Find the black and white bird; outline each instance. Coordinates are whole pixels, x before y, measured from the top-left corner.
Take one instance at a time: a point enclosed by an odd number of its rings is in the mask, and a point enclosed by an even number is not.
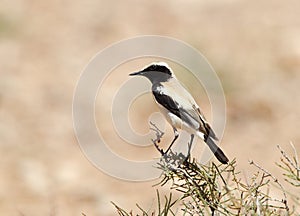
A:
[[[195,135],[201,138],[209,147],[219,161],[224,164],[228,163],[228,159],[220,148],[215,144],[214,140],[219,140],[202,113],[199,107],[192,96],[176,78],[168,64],[164,62],[155,62],[145,67],[145,68],[138,72],[131,73],[130,76],[140,75],[149,79],[152,84],[152,91],[155,100],[159,107],[161,112],[173,128],[174,132],[174,138],[165,153],[169,151],[179,135],[178,129],[182,129],[191,134],[191,139],[189,145],[188,155],[190,154],[191,146]]]

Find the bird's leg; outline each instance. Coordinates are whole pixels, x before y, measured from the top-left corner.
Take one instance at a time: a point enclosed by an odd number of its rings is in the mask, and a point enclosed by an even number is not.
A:
[[[191,149],[194,137],[194,134],[191,134],[191,138],[189,143],[188,144],[188,151],[187,158],[191,157],[190,156]]]
[[[177,139],[179,135],[179,134],[176,128],[174,126],[173,128],[174,134],[174,138],[168,148],[165,152],[166,155],[171,148],[174,143]]]

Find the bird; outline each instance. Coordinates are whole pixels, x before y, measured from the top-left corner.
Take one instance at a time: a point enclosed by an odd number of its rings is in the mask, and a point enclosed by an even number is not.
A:
[[[205,118],[194,98],[184,86],[180,82],[176,77],[174,73],[167,63],[163,62],[153,62],[137,72],[130,73],[129,76],[142,76],[147,78],[152,83],[152,92],[155,101],[158,106],[160,111],[166,119],[168,123],[173,127],[174,137],[168,148],[164,153],[166,154],[171,148],[179,136],[178,130],[184,130],[191,135],[188,150],[188,156],[189,156],[194,137],[195,135],[201,138],[208,146],[218,160],[223,164],[228,164],[229,160],[221,149],[216,145],[215,141],[218,141],[216,134]]]

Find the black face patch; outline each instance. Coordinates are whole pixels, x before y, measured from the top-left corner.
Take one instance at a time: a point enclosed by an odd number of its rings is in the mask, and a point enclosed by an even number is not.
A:
[[[143,70],[144,72],[148,72],[152,71],[155,72],[159,72],[170,75],[170,76],[172,75],[170,69],[163,65],[158,65],[155,64],[151,65]]]

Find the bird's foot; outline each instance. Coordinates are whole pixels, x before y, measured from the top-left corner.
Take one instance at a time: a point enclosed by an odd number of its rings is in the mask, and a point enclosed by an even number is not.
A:
[[[189,153],[187,156],[183,156],[185,157],[183,161],[183,164],[186,164],[190,162],[191,160],[191,156]]]

